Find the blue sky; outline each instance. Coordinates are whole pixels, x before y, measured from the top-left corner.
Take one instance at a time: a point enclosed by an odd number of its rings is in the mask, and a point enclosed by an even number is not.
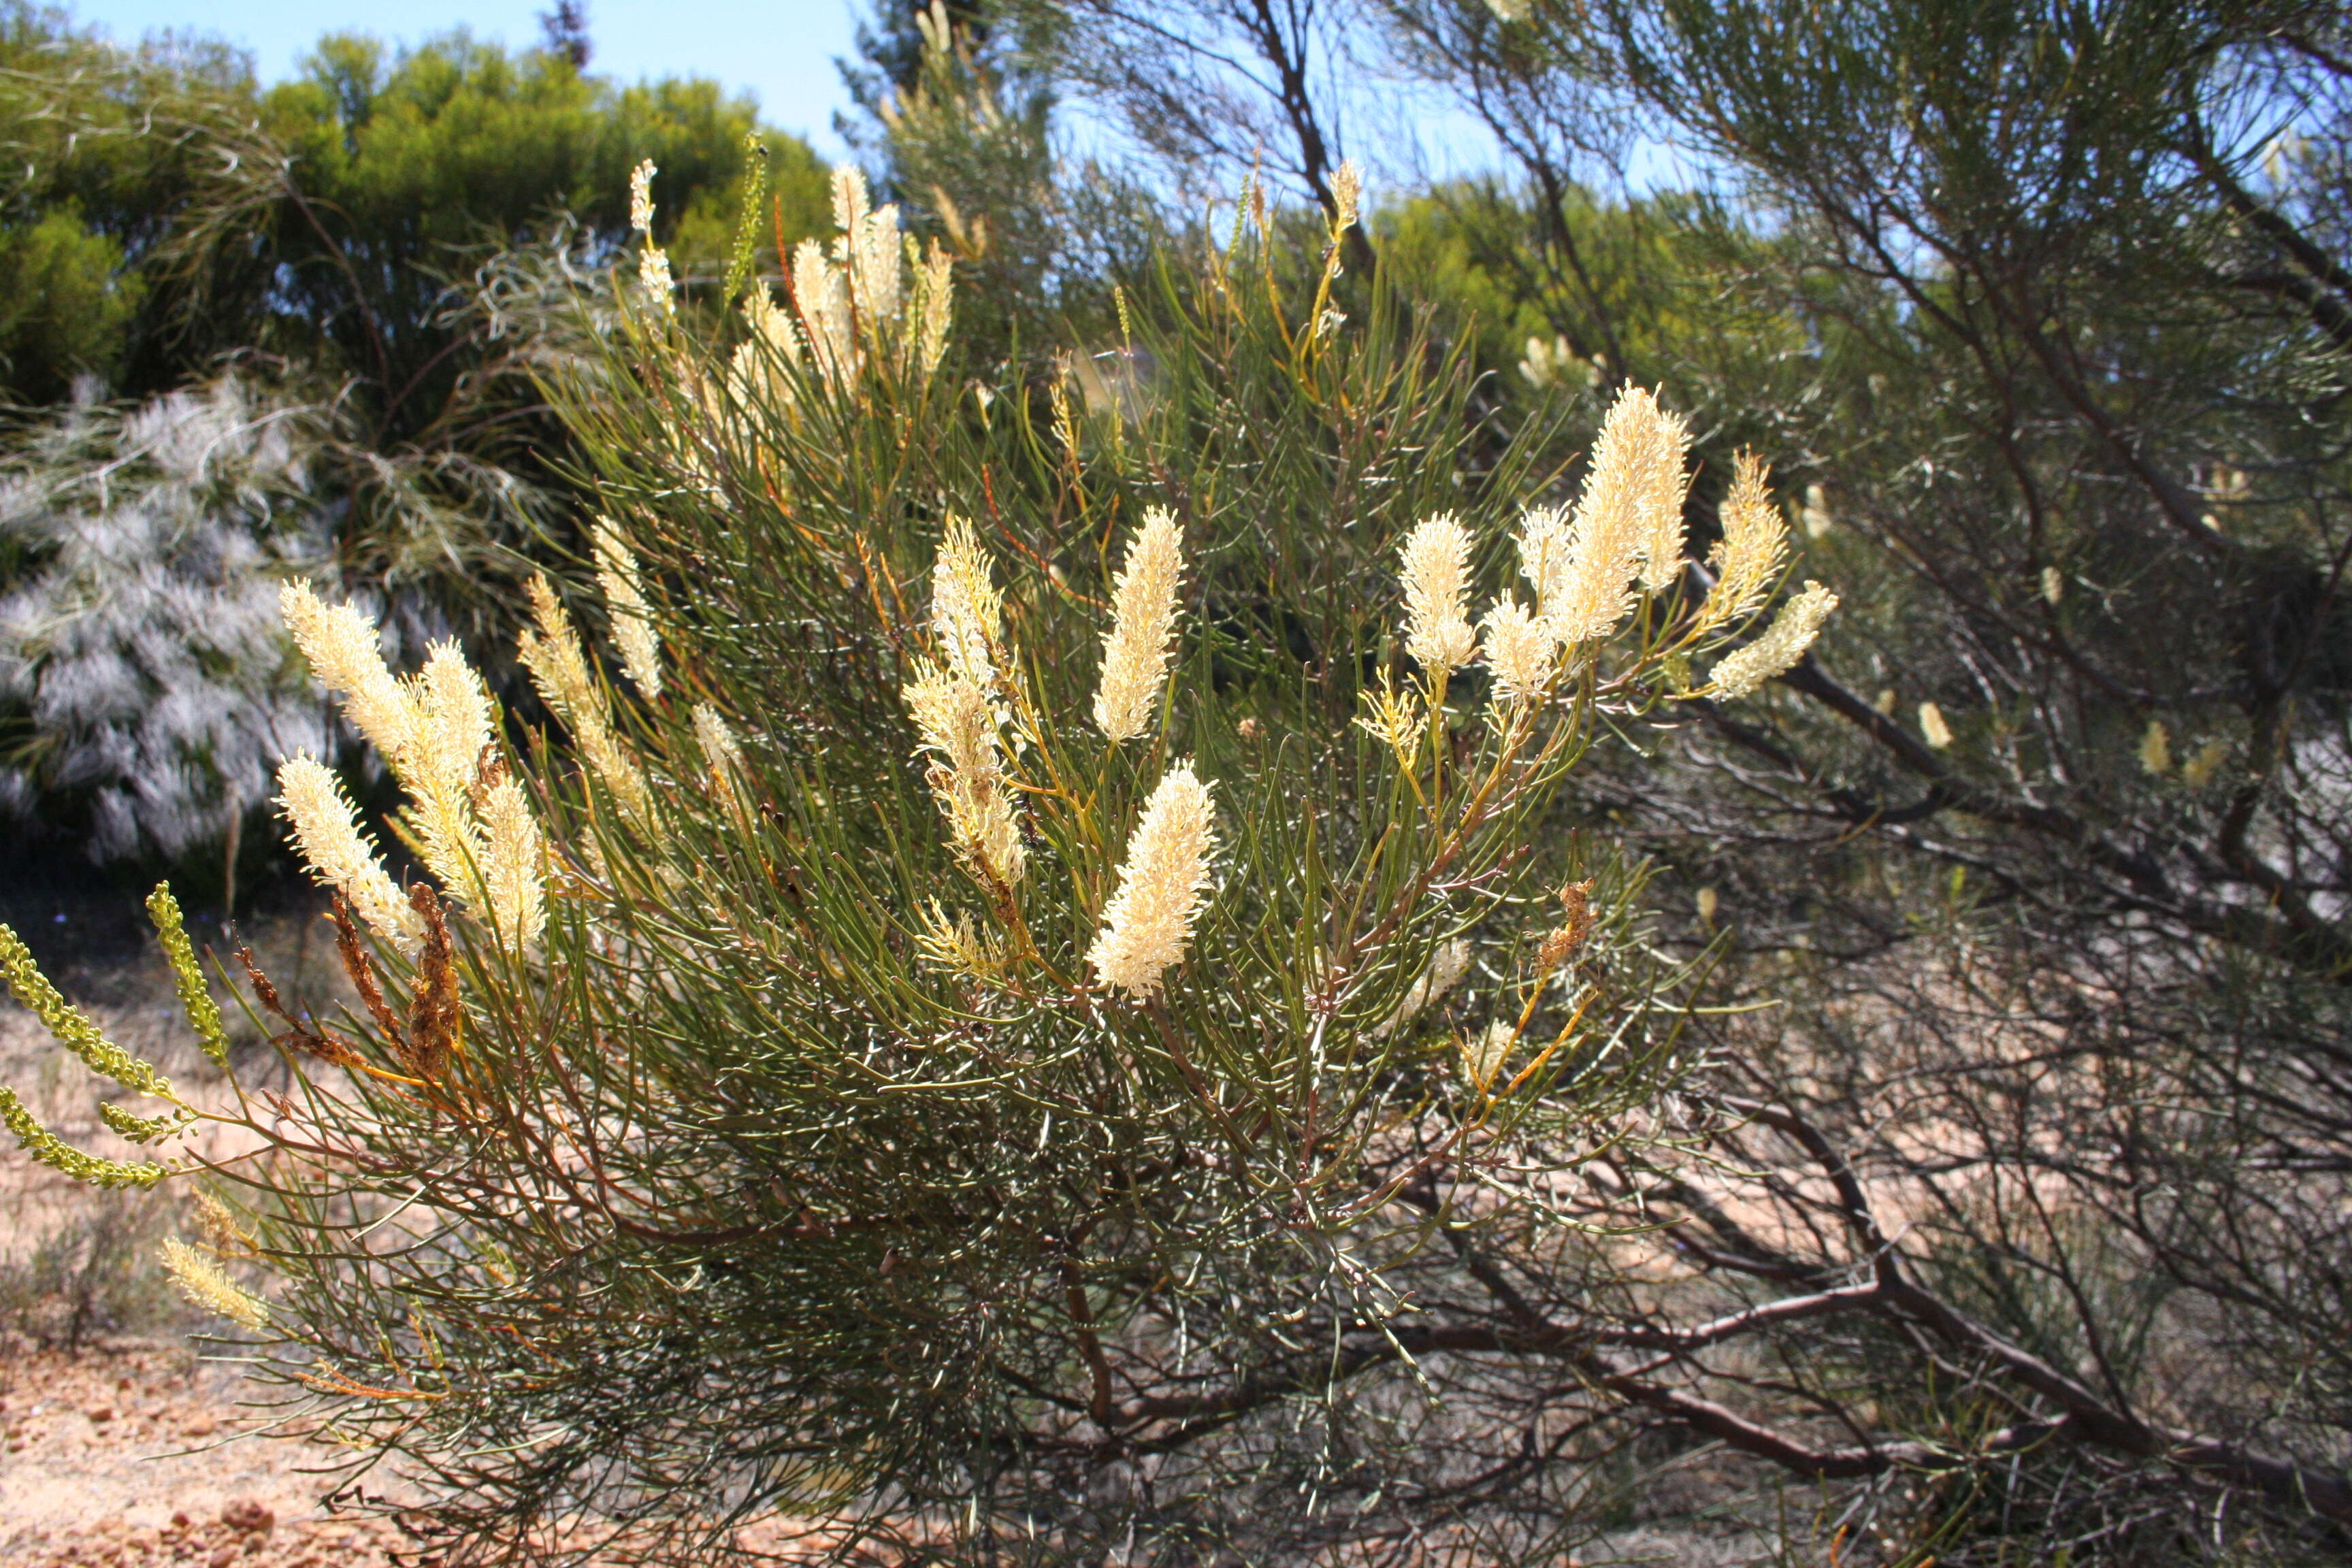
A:
[[[837,158],[844,150],[831,129],[833,111],[847,103],[833,59],[852,51],[854,23],[846,0],[588,0],[595,70],[625,79],[690,74],[714,77],[730,88],[755,92],[768,122],[805,135],[822,154]],[[215,34],[250,51],[264,80],[286,77],[323,32],[356,29],[409,43],[463,24],[478,36],[524,47],[541,37],[537,15],[550,0],[71,0],[72,14],[125,43],[166,28]]]
[[[834,61],[853,52],[856,0],[587,0],[595,71],[628,80],[677,75],[701,75],[756,96],[767,122],[803,135],[828,161],[847,154],[831,122],[849,104]],[[286,78],[323,33],[360,30],[407,44],[464,25],[478,36],[524,47],[541,38],[540,13],[554,0],[64,0],[75,16],[127,44],[155,31],[179,30],[218,36],[250,52],[264,81]],[[1391,82],[1349,104],[1348,145],[1372,164],[1375,186],[1418,173],[1448,173],[1491,166],[1496,153],[1483,128],[1433,93],[1402,91]],[[1064,121],[1083,146],[1095,143],[1080,113]]]

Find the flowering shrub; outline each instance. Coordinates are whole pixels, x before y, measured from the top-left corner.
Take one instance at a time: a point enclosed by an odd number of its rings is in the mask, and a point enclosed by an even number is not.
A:
[[[1513,1407],[1560,1384],[1664,1406],[1685,1397],[1592,1339],[1517,1341],[1454,1304],[1540,1276],[1604,1313],[1625,1308],[1624,1225],[1599,1220],[1584,1194],[1673,1163],[1706,1119],[1678,1089],[1696,1063],[1678,974],[1647,953],[1634,909],[1643,874],[1570,815],[1567,781],[1607,730],[1663,704],[1749,689],[1798,659],[1834,598],[1813,587],[1738,652],[1783,569],[1783,527],[1758,462],[1740,465],[1706,568],[1686,559],[1687,432],[1647,391],[1619,395],[1570,505],[1553,504],[1526,444],[1469,467],[1465,379],[1390,300],[1337,278],[1344,213],[1301,299],[1254,230],[1150,303],[1150,328],[1107,351],[1129,395],[1090,408],[1057,376],[1038,388],[953,380],[947,276],[844,175],[837,245],[802,253],[788,306],[757,279],[728,342],[700,342],[648,262],[618,362],[569,396],[604,489],[593,616],[619,656],[610,678],[555,584],[541,581],[520,649],[553,724],[520,731],[452,644],[395,674],[364,616],[289,584],[287,625],[408,797],[389,826],[430,876],[399,887],[327,768],[299,755],[280,770],[280,807],[322,883],[364,1016],[321,1020],[243,964],[295,1086],[198,1107],[82,1026],[13,947],[10,979],[86,1062],[167,1109],[116,1128],[161,1141],[198,1119],[236,1123],[261,1152],[221,1165],[101,1160],[55,1142],[9,1097],[0,1108],[38,1157],[100,1183],[195,1178],[210,1194],[211,1247],[171,1252],[181,1279],[332,1439],[395,1457],[440,1487],[455,1550],[608,1536],[616,1549],[716,1552],[759,1513],[819,1516],[830,1547],[961,1560],[1071,1560],[1119,1542],[1159,1561],[1278,1554],[1433,1525],[1478,1562],[1536,1551],[1586,1473],[1510,1464]],[[211,997],[163,892],[153,906],[201,1033],[225,1061]]]

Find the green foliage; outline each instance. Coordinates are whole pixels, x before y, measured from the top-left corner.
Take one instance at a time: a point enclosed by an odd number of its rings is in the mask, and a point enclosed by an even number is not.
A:
[[[260,349],[360,383],[372,425],[395,440],[428,430],[479,354],[449,355],[448,283],[496,247],[523,245],[568,222],[586,247],[611,246],[626,233],[626,171],[648,156],[663,167],[656,190],[678,226],[672,247],[698,265],[721,263],[740,193],[742,137],[754,127],[752,106],[703,79],[669,79],[627,87],[581,73],[558,53],[510,53],[459,33],[396,52],[365,35],[329,35],[294,79],[262,89],[227,51],[200,44],[131,52],[79,34],[61,16],[15,4],[0,20],[0,139],[20,163],[7,189],[0,258],[22,285],[10,290],[11,373],[18,401],[54,400],[79,369],[120,373],[130,393],[163,391],[226,351]],[[789,243],[824,220],[824,173],[803,142],[768,132],[772,233]],[[71,315],[35,310],[40,291]]]
[[[66,15],[14,0],[0,10],[0,140],[9,167],[0,184],[0,272],[8,290],[0,307],[0,383],[10,404],[49,403],[67,396],[79,375],[144,389],[169,383],[199,360],[174,356],[163,327],[171,307],[157,298],[158,276],[145,262],[207,189],[215,154],[202,142],[228,131],[251,110],[251,83],[243,65],[226,48],[198,45],[148,50],[121,50],[75,28]]]
[[[1383,264],[1394,279],[1444,314],[1454,330],[1475,333],[1481,364],[1503,374],[1512,395],[1523,397],[1552,387],[1608,389],[1625,374],[1644,378],[1706,358],[1715,345],[1756,357],[1794,347],[1802,337],[1794,319],[1753,309],[1731,309],[1714,280],[1750,274],[1764,263],[1763,245],[1699,197],[1667,193],[1606,204],[1578,189],[1564,196],[1561,224],[1579,239],[1573,267],[1546,253],[1532,200],[1490,183],[1465,181],[1404,195],[1377,210],[1372,224]],[[1530,351],[1531,341],[1550,347],[1561,339],[1550,363]]]
[[[752,107],[706,79],[668,79],[626,88],[579,73],[561,58],[537,52],[516,57],[459,33],[389,57],[380,42],[362,35],[331,35],[296,79],[272,88],[262,99],[264,122],[295,157],[304,196],[331,210],[322,216],[362,272],[435,272],[438,251],[478,248],[487,233],[519,244],[561,211],[600,237],[626,233],[628,172],[642,159],[656,163],[656,200],[672,217],[662,235],[673,249],[700,259],[723,258],[726,242],[696,246],[689,237],[712,230],[725,236],[741,207],[742,138],[755,127]],[[803,142],[767,132],[769,180],[782,206],[787,243],[814,230],[825,217],[824,175]],[[297,249],[286,256],[309,271]]]
[[[86,226],[76,207],[68,205],[50,207],[27,226],[0,232],[0,356],[12,388],[24,401],[51,401],[63,395],[79,374],[108,378],[122,356],[126,331],[140,307],[143,279],[126,272],[121,242]]]
[[[578,72],[560,55],[514,55],[459,34],[392,55],[375,39],[351,34],[325,38],[299,77],[261,96],[260,126],[283,154],[283,184],[250,219],[255,249],[233,260],[218,247],[211,254],[240,274],[244,290],[268,290],[272,304],[259,310],[286,348],[320,353],[371,386],[373,423],[388,435],[413,436],[432,422],[472,364],[445,353],[454,338],[443,307],[451,271],[492,246],[520,246],[565,218],[591,254],[626,234],[628,170],[648,157],[659,166],[656,198],[677,224],[671,248],[709,271],[724,266],[743,174],[742,138],[754,128],[752,107],[706,80],[667,80],[625,89]],[[824,211],[824,174],[803,142],[772,133],[765,138],[777,225],[787,244],[813,226]]]

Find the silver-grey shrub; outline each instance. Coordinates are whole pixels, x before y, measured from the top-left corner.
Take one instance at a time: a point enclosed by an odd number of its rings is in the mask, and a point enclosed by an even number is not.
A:
[[[319,574],[328,564],[335,512],[315,480],[320,411],[234,373],[132,405],[82,399],[35,427],[0,469],[0,548],[7,574],[0,608],[0,696],[11,733],[0,758],[0,805],[21,816],[37,810],[83,829],[93,859],[147,854],[174,858],[219,840],[235,820],[266,802],[276,761],[294,750],[325,747],[332,715],[305,679],[277,616],[277,583],[290,574]]]

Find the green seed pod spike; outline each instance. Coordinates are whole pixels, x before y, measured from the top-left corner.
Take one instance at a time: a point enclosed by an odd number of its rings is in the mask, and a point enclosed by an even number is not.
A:
[[[38,1016],[54,1037],[91,1068],[133,1092],[173,1100],[171,1086],[152,1066],[112,1043],[88,1016],[67,1002],[40,971],[27,947],[11,927],[0,923],[0,967],[16,999]]]
[[[732,304],[751,275],[768,179],[768,149],[756,132],[745,135],[746,166],[741,210],[722,290],[722,301]]]
[[[199,967],[191,942],[184,930],[181,910],[166,883],[159,883],[145,904],[171,965],[180,1000],[205,1055],[217,1065],[226,1068],[226,1047],[221,1014]]]
[[[143,1144],[171,1136],[186,1127],[194,1118],[187,1110],[178,1109],[152,1117],[141,1117],[110,1103],[100,1105],[100,1115],[108,1127],[130,1142]]]
[[[126,1163],[93,1156],[69,1145],[47,1131],[23,1104],[12,1089],[0,1088],[0,1119],[36,1161],[74,1179],[104,1188],[149,1187],[172,1173],[171,1169],[158,1163]]]

